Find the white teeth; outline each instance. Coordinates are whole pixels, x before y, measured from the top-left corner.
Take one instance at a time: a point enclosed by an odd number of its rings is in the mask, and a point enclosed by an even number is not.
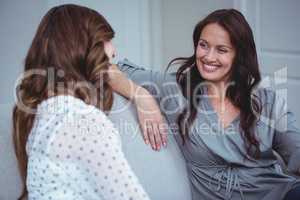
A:
[[[218,66],[208,65],[204,64],[205,67],[211,69],[216,69],[217,67]]]
[[[203,64],[205,65],[203,65],[205,70],[211,72],[216,71],[218,67],[218,66]]]

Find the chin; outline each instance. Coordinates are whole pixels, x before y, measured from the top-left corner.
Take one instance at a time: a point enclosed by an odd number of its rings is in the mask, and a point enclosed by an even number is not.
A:
[[[217,71],[213,72],[209,72],[205,71],[202,67],[199,71],[202,77],[203,78],[208,81],[218,80],[216,79],[220,78],[218,74],[220,73]]]
[[[220,82],[219,78],[218,77],[208,76],[203,76],[203,78],[205,81],[212,82]]]

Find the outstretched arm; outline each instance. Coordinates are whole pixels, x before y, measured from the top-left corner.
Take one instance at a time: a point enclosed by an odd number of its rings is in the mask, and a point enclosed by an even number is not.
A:
[[[288,171],[295,174],[300,175],[300,131],[298,127],[294,116],[292,112],[287,109],[287,105],[286,101],[282,98],[276,97],[274,103],[274,109],[273,113],[277,114],[275,125],[275,135],[274,139],[273,144],[274,149],[281,155],[288,167]]]
[[[146,144],[150,144],[154,150],[159,150],[162,145],[166,145],[167,140],[167,136],[165,128],[165,122],[158,105],[154,98],[147,90],[130,80],[123,74],[116,65],[112,65],[109,69],[109,83],[113,90],[123,96],[133,101],[136,107],[138,115],[139,122],[143,133],[143,137]]]

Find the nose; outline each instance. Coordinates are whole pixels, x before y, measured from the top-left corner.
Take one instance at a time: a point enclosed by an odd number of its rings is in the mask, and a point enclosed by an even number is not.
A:
[[[216,57],[215,52],[213,48],[210,48],[206,53],[205,58],[207,61],[208,62],[212,62],[216,60]]]

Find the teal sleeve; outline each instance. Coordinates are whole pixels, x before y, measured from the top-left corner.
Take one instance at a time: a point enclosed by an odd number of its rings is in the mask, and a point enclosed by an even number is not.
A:
[[[272,114],[275,120],[275,130],[273,143],[273,147],[282,157],[286,163],[288,168],[288,172],[296,173],[300,168],[300,130],[296,121],[294,114],[288,109],[286,101],[281,97],[274,95]]]
[[[135,82],[137,84],[145,88],[152,94],[159,104],[161,111],[165,114],[174,113],[178,113],[183,108],[185,103],[185,99],[182,95],[181,90],[179,86],[176,81],[176,73],[166,73],[147,69],[139,66],[125,59],[119,62],[118,61],[118,66],[121,71],[126,74],[128,78]]]

